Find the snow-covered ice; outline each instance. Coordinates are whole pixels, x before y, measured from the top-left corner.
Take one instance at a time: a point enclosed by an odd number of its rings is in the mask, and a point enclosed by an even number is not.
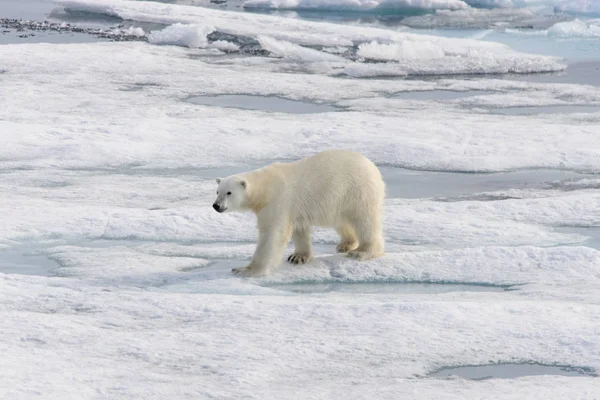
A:
[[[304,21],[280,17],[147,2],[60,0],[74,9],[108,13],[126,19],[168,26],[131,27],[131,34],[148,35],[149,42],[44,44],[28,43],[0,45],[0,296],[0,399],[166,398],[333,399],[374,398],[499,398],[594,399],[600,378],[545,375],[483,380],[434,378],[427,375],[444,367],[501,363],[531,363],[578,366],[600,372],[600,243],[600,112],[530,116],[494,115],[492,109],[549,105],[600,107],[600,87],[587,84],[496,79],[488,73],[547,71],[565,68],[560,59],[512,51],[508,46],[473,39],[445,38],[380,28]],[[269,276],[244,280],[233,276],[229,269],[246,264],[254,251],[256,232],[252,215],[214,213],[214,178],[338,146],[361,151],[380,166],[388,187],[384,217],[386,256],[361,263],[333,253],[337,238],[331,229],[314,229],[316,260],[303,267],[284,264]],[[242,95],[257,102],[253,110],[191,103],[193,96]],[[312,103],[324,112],[302,114],[259,107],[264,96]],[[442,287],[436,291],[389,289],[413,283]],[[527,7],[535,2],[511,1],[494,7]],[[469,95],[435,100],[438,91]],[[409,79],[377,79],[378,75],[414,75]],[[268,52],[241,53],[247,44]],[[335,284],[340,291],[309,290]],[[414,92],[434,95],[412,98]]]
[[[154,31],[149,34],[148,39],[149,43],[155,44],[178,45],[190,47],[194,48],[199,47],[207,47],[208,45],[207,35],[213,32],[214,28],[207,26],[203,27],[190,25],[186,25],[177,23],[169,26],[162,30]]]
[[[559,23],[548,29],[547,34],[551,36],[568,37],[600,37],[600,20],[592,20],[587,22],[576,19],[575,21]]]
[[[204,42],[206,34],[212,30],[241,37],[258,39],[263,48],[278,57],[300,59],[312,65],[312,71],[333,74],[345,74],[353,76],[386,75],[438,74],[530,72],[556,71],[564,69],[565,65],[558,58],[516,52],[501,44],[471,40],[461,40],[431,36],[427,37],[411,33],[371,27],[358,27],[329,23],[321,23],[256,14],[238,13],[187,6],[177,6],[147,2],[108,0],[100,2],[89,0],[56,0],[69,9],[115,15],[125,19],[146,22],[170,24],[188,24],[187,29],[180,25],[168,27],[160,33],[151,33],[151,37],[157,37],[197,44]],[[427,47],[436,50],[423,59],[412,58],[379,66],[365,64],[359,60],[349,60],[333,54],[304,46],[357,46],[366,42],[382,46],[394,45],[411,48]],[[383,50],[382,59],[387,59],[388,50]],[[194,31],[199,38],[193,39]]]
[[[381,9],[387,10],[396,9],[449,9],[453,10],[467,8],[468,4],[462,0],[385,0],[381,1],[375,0],[248,0],[244,3],[244,7],[251,8],[295,9],[314,9],[337,10],[346,10],[363,11]]]

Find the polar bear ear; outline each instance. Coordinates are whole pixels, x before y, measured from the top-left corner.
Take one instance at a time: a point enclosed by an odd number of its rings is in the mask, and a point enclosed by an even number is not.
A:
[[[221,184],[220,183],[222,179],[223,178],[218,178],[220,177],[216,178],[216,180],[215,180],[217,184]]]
[[[246,180],[241,180],[243,181],[240,181],[241,186],[244,188],[248,187],[247,186],[247,184]]]

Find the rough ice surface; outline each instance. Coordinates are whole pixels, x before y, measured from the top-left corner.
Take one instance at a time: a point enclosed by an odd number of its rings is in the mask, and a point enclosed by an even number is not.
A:
[[[13,132],[0,150],[0,154],[7,166],[82,168],[139,164],[158,167],[208,167],[222,165],[222,154],[226,150],[231,160],[243,161],[250,154],[253,160],[289,159],[313,153],[335,138],[349,148],[362,151],[378,163],[412,168],[462,171],[495,171],[522,168],[563,168],[598,171],[598,140],[594,123],[575,125],[559,118],[525,119],[515,126],[507,126],[505,117],[478,117],[431,105],[435,113],[418,113],[407,120],[394,109],[386,110],[387,105],[403,106],[400,100],[376,98],[381,92],[390,94],[417,88],[417,83],[400,81],[354,81],[325,76],[279,73],[236,64],[226,65],[201,62],[188,57],[185,48],[153,46],[151,53],[144,44],[127,44],[117,51],[119,44],[69,45],[60,48],[64,57],[91,63],[99,56],[113,60],[111,73],[99,71],[103,75],[124,75],[121,81],[107,80],[102,88],[84,80],[76,63],[57,62],[52,45],[37,44],[26,46],[4,46],[2,100],[2,131]],[[352,106],[373,109],[379,115],[377,120],[364,118],[361,112],[315,114],[301,117],[283,114],[272,115],[267,126],[259,122],[265,118],[262,114],[233,110],[207,109],[203,118],[179,118],[180,115],[200,116],[198,106],[174,101],[175,97],[189,97],[200,93],[211,94],[244,93],[335,103],[354,98]],[[54,142],[54,129],[43,121],[23,123],[11,116],[12,105],[24,100],[11,100],[10,94],[27,87],[33,90],[43,83],[50,89],[38,94],[39,101],[49,101],[44,107],[30,107],[29,114],[47,117],[51,114],[67,125],[78,124],[82,117],[64,111],[74,109],[74,101],[88,102],[91,96],[99,112],[103,111],[117,135],[97,133],[107,131],[106,122],[96,126],[86,123],[87,127],[68,134],[72,141]],[[120,108],[119,102],[130,102],[132,93],[123,89],[138,83],[147,83],[135,108]],[[133,118],[136,114],[155,128],[147,134],[142,146],[137,145],[141,128]],[[182,130],[219,133],[220,140],[206,141],[202,134],[181,140]],[[336,130],[326,130],[317,135],[307,133],[324,124],[335,126]],[[425,126],[431,134],[415,142],[413,135]],[[86,90],[71,92],[64,91],[64,81]],[[45,73],[57,74],[63,79],[45,83]],[[129,72],[133,56],[138,57],[139,64],[134,75]],[[28,66],[21,65],[18,59],[36,56]],[[19,72],[31,71],[23,82],[16,77]],[[362,132],[377,132],[377,136],[365,136]],[[264,83],[277,79],[277,86]],[[152,112],[157,106],[161,111],[158,115]],[[578,98],[576,89],[569,96]],[[531,89],[521,95],[526,99]],[[592,91],[599,89],[575,87]],[[43,147],[32,145],[45,142]],[[423,87],[433,86],[425,81]],[[35,67],[45,71],[36,73]]]
[[[256,14],[238,13],[187,6],[177,6],[147,2],[131,2],[119,0],[106,0],[101,2],[89,0],[59,0],[58,3],[75,10],[104,13],[138,21],[169,24],[185,24],[189,26],[174,25],[156,34],[162,43],[176,43],[189,46],[190,41],[194,44],[200,44],[204,39],[203,33],[211,29],[218,32],[249,38],[258,39],[263,48],[278,57],[300,59],[306,62],[311,71],[333,75],[367,76],[390,75],[489,73],[521,73],[563,70],[566,66],[557,58],[516,52],[501,44],[474,40],[446,38],[420,35],[380,28],[360,27],[328,23],[321,23]],[[356,46],[366,42],[417,48],[424,46],[437,49],[434,57],[428,57],[419,61],[412,58],[377,66],[365,64],[360,60],[352,60],[306,46]]]
[[[139,27],[129,27],[123,31],[123,34],[127,35],[136,36],[140,37],[145,36],[146,33],[144,32],[143,28]]]
[[[364,43],[359,46],[357,54],[362,57],[375,60],[395,61],[406,60],[412,61],[418,59],[437,59],[445,57],[443,49],[436,45],[425,41],[418,42],[406,41],[402,43],[392,44],[383,44],[376,42]]]
[[[427,377],[445,367],[509,363],[578,366],[600,371],[600,249],[597,242],[600,223],[600,113],[507,117],[486,112],[494,108],[545,105],[600,104],[599,86],[496,79],[484,72],[542,69],[550,59],[510,51],[507,47],[471,40],[435,38],[365,27],[350,27],[151,3],[94,1],[77,3],[130,18],[171,25],[153,30],[152,43],[16,44],[0,46],[0,298],[0,399],[128,398],[377,399],[421,398],[595,398],[600,378],[540,375],[481,381]],[[214,178],[279,161],[293,160],[334,146],[359,150],[379,164],[389,189],[384,210],[386,256],[362,263],[334,253],[337,236],[330,228],[314,230],[316,259],[306,266],[283,265],[267,277],[239,279],[230,270],[248,263],[256,244],[255,217],[247,214],[218,214],[210,208],[215,195]],[[299,114],[192,104],[188,98],[226,94],[287,99],[336,107],[327,113]],[[369,69],[383,73],[428,71],[434,76],[454,70],[481,74],[430,79],[354,79],[336,76],[340,70],[369,75]],[[270,53],[249,56],[215,53],[237,51],[227,36],[214,40],[208,28],[253,39]],[[452,99],[403,98],[400,94],[439,91],[474,94]],[[409,284],[439,286],[438,292],[399,292],[388,288]],[[334,285],[339,291],[301,292]],[[355,58],[344,57],[350,47],[356,50]]]
[[[598,20],[586,22],[576,19],[575,21],[559,23],[549,28],[547,32],[549,36],[568,37],[600,37],[600,21]]]
[[[506,29],[506,32],[523,36],[547,36],[551,38],[562,39],[579,39],[581,38],[595,40],[600,38],[600,20],[596,19],[584,20],[574,19],[576,20],[556,23],[547,29],[541,30]]]
[[[164,28],[163,30],[153,31],[149,34],[148,39],[149,43],[155,44],[176,45],[184,46],[193,48],[202,47],[207,47],[208,45],[207,35],[213,32],[214,28],[210,27],[203,27],[192,25],[186,25],[177,23]]]
[[[434,13],[417,16],[407,17],[402,21],[405,25],[416,28],[440,28],[444,27],[459,28],[488,28],[496,24],[519,23],[533,19],[536,15],[533,9],[511,9],[497,8],[491,9],[470,8],[459,10],[439,10]]]
[[[244,3],[244,7],[251,8],[295,9],[310,9],[343,10],[364,11],[378,9],[384,9],[388,10],[397,9],[449,9],[453,10],[458,9],[467,8],[468,4],[462,0],[248,0]]]

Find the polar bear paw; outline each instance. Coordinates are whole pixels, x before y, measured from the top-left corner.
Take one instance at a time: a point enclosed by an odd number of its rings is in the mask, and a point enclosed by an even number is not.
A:
[[[305,264],[311,261],[312,259],[312,255],[308,253],[304,253],[294,252],[288,258],[288,262],[295,264]]]
[[[358,247],[358,243],[355,241],[341,241],[336,247],[336,252],[339,253],[347,253],[351,251],[356,249]]]
[[[368,252],[356,250],[355,250],[348,252],[348,257],[354,258],[360,261],[361,261],[369,259],[374,258],[372,254]]]

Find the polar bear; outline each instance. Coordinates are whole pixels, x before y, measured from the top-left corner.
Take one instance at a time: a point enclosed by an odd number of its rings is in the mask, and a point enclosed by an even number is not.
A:
[[[256,214],[259,234],[259,240],[251,262],[247,267],[232,269],[234,273],[245,276],[263,275],[279,265],[287,244],[291,236],[295,251],[288,257],[288,261],[295,264],[303,264],[312,260],[311,231],[313,226],[334,227],[341,239],[335,250],[360,260],[380,257],[384,251],[381,217],[385,194],[385,186],[379,170],[372,162],[359,153],[346,150],[330,150],[293,162],[272,164],[260,169],[224,178],[217,178],[218,189],[213,208],[220,213],[228,211],[251,211]]]

